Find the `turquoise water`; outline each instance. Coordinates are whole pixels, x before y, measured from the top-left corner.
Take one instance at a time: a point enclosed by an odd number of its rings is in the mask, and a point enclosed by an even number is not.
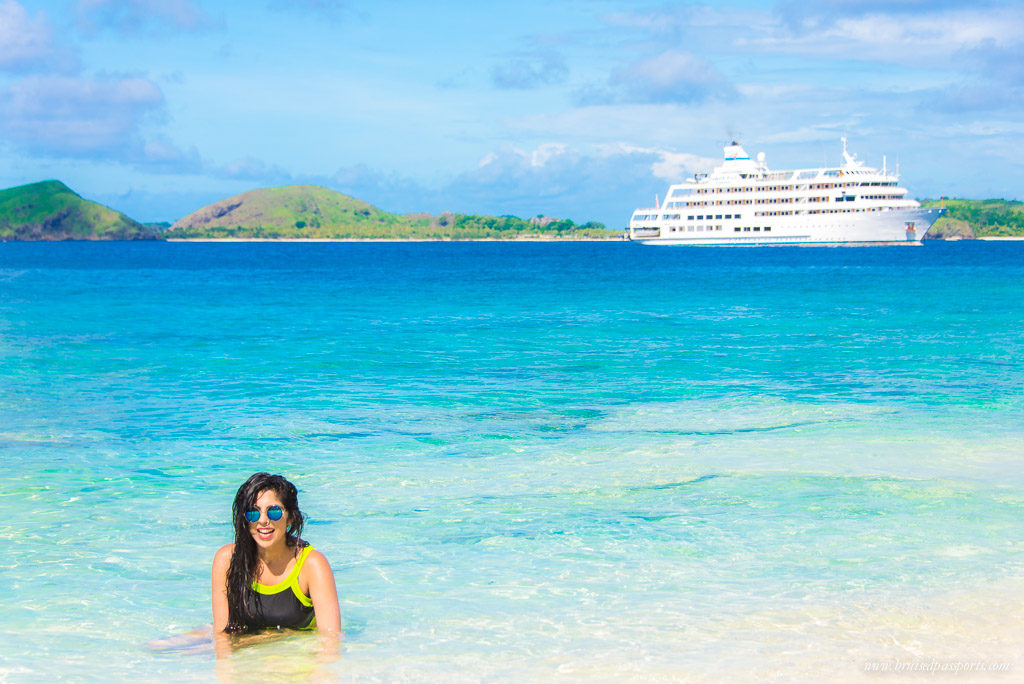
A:
[[[623,243],[216,244],[0,243],[0,543],[0,679],[208,680],[261,671],[375,680],[724,680],[858,679],[870,662],[978,661],[1022,666],[1024,579],[1024,243],[960,243],[910,248],[658,249]],[[253,645],[217,661],[209,648],[154,650],[146,644],[209,623],[209,567],[214,550],[230,540],[229,507],[236,487],[256,469],[282,473],[297,483],[309,522],[305,537],[332,561],[347,637],[341,659],[318,663],[317,644],[306,634]]]

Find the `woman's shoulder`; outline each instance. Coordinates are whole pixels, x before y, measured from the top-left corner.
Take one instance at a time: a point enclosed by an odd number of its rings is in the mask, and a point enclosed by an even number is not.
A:
[[[214,566],[222,565],[227,566],[230,562],[234,549],[235,543],[229,543],[219,548],[214,555]]]
[[[234,548],[234,543],[222,546],[215,554],[212,565],[212,576],[215,586],[222,586],[226,583],[226,579],[229,569]]]
[[[313,562],[317,563],[326,562],[326,558],[323,553],[318,550],[307,544],[308,549],[306,562]]]
[[[309,550],[303,549],[306,554],[306,558],[303,562],[303,570],[308,570],[314,573],[318,573],[325,570],[330,571],[330,566],[325,555],[307,543],[305,547]]]

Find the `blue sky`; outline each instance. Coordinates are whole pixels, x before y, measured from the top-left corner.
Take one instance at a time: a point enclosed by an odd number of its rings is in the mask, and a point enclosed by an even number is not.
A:
[[[898,169],[912,196],[1021,199],[1024,139],[1024,5],[1018,2],[891,0],[653,2],[582,0],[449,1],[363,0],[0,0],[0,187],[58,177],[80,193],[145,221],[173,220],[212,201],[258,187],[314,182],[366,200],[386,210],[559,216],[623,228],[635,206],[646,206],[671,183],[718,163],[723,145],[738,138],[752,154],[763,151],[772,168],[797,168],[839,163],[842,134],[861,160]]]

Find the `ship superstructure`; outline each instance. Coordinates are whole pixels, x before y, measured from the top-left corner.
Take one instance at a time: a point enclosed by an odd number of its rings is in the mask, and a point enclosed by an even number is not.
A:
[[[636,209],[630,221],[629,238],[646,244],[689,245],[878,244],[918,244],[942,212],[942,208],[922,209],[920,203],[906,197],[908,191],[899,185],[898,176],[886,170],[867,167],[849,152],[843,137],[843,163],[840,167],[774,171],[765,165],[763,152],[753,161],[736,141],[724,148],[724,163],[708,174],[697,174],[692,180],[670,186],[664,201],[651,208]]]

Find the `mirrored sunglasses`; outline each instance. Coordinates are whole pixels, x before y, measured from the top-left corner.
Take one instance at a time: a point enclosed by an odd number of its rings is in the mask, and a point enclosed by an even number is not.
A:
[[[269,507],[266,511],[268,519],[272,521],[277,521],[281,519],[283,515],[283,509],[279,506],[275,505]],[[260,510],[256,508],[252,508],[247,510],[244,515],[247,521],[251,523],[257,522],[261,516]]]

